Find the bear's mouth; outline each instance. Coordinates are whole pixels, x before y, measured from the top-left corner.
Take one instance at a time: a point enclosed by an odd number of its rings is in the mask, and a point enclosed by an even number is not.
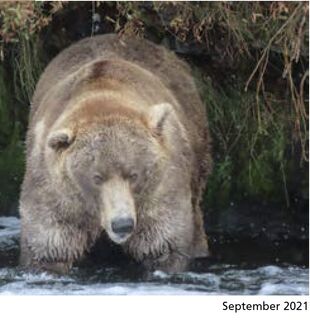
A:
[[[111,228],[110,230],[106,230],[107,233],[110,240],[117,244],[122,244],[126,242],[130,237],[132,234],[132,232],[128,233],[129,232],[124,232],[114,233]]]

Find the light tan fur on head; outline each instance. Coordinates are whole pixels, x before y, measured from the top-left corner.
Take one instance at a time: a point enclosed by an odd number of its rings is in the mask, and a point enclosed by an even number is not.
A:
[[[103,228],[108,234],[111,240],[117,243],[121,243],[126,241],[131,234],[127,234],[126,237],[121,238],[116,234],[113,231],[111,227],[111,222],[118,219],[133,219],[135,226],[137,219],[135,205],[133,196],[130,187],[129,182],[117,176],[115,176],[103,184],[101,192],[102,205],[100,214],[101,216],[101,224]]]
[[[34,141],[33,146],[34,144],[34,148],[33,152],[36,157],[40,152],[44,143],[44,131],[46,130],[46,126],[43,118],[35,125],[34,130]]]
[[[152,106],[144,113],[136,109],[123,106],[116,101],[103,95],[91,95],[88,100],[79,100],[79,107],[75,106],[71,112],[53,127],[47,138],[45,157],[51,178],[57,186],[57,190],[60,194],[65,193],[82,193],[89,203],[93,202],[100,216],[102,227],[113,241],[117,243],[123,243],[128,239],[130,233],[123,237],[119,237],[111,228],[112,221],[118,218],[132,218],[135,227],[137,222],[136,205],[137,198],[142,199],[142,190],[134,193],[133,186],[129,183],[130,177],[121,175],[123,170],[127,171],[126,166],[136,166],[145,171],[148,181],[143,180],[140,184],[145,190],[159,179],[160,174],[152,174],[147,170],[148,165],[156,164],[158,172],[160,173],[162,165],[167,159],[167,152],[164,141],[163,133],[170,124],[172,114],[171,105],[167,103]],[[91,180],[97,173],[91,170],[104,171],[104,175],[108,175],[100,187],[100,193],[98,188],[92,188],[86,180]],[[90,160],[82,169],[76,170],[81,165],[86,154],[102,159],[97,169],[91,169],[94,167]],[[142,158],[151,151],[152,155],[148,161]],[[81,178],[81,174],[73,172],[83,171],[86,176]],[[128,146],[127,151],[119,145]],[[118,168],[116,161],[122,161]],[[135,157],[135,162],[129,158]],[[111,170],[116,170],[113,176]],[[78,159],[78,163],[72,163]]]

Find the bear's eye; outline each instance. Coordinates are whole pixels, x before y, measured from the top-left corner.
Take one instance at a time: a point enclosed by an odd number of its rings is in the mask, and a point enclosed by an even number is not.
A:
[[[104,181],[104,180],[103,176],[99,175],[100,174],[96,174],[93,176],[93,180],[96,185],[101,185]]]
[[[132,173],[130,174],[129,174],[128,178],[131,182],[135,182],[137,180],[138,176],[138,174],[136,173]]]

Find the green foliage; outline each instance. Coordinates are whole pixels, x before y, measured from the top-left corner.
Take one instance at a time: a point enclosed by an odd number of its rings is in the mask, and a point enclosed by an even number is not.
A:
[[[10,136],[12,129],[11,117],[10,115],[11,111],[10,109],[11,101],[7,87],[5,83],[3,67],[0,64],[0,147],[6,146],[7,142],[10,137]]]
[[[1,179],[0,186],[0,210],[7,214],[11,211],[15,211],[11,213],[16,213],[15,208],[11,206],[15,206],[17,202],[19,197],[20,186],[24,172],[24,150],[22,142],[20,140],[20,134],[18,126],[16,126],[10,138],[10,142],[8,146],[4,149],[0,151],[0,175]]]
[[[210,78],[202,80],[200,76],[200,89],[208,110],[209,124],[213,141],[214,169],[208,183],[208,189],[206,201],[209,207],[226,207],[231,202],[249,199],[262,199],[283,204],[289,205],[289,201],[287,189],[287,157],[289,129],[293,122],[290,112],[291,107],[284,110],[282,104],[274,102],[271,113],[266,107],[260,106],[262,122],[258,123],[256,116],[253,112],[253,106],[256,106],[256,92],[245,92],[229,85],[215,88]]]
[[[14,90],[16,98],[20,104],[25,104],[29,105],[37,82],[39,77],[43,70],[43,66],[41,54],[41,49],[40,44],[36,36],[26,37],[21,37],[19,41],[15,46],[14,50],[16,53],[11,56],[14,81]]]
[[[24,158],[23,145],[21,141],[20,124],[18,121],[14,121],[14,108],[12,108],[13,99],[12,99],[10,91],[5,81],[4,72],[3,68],[0,64],[0,178],[0,209],[7,213],[12,209],[12,205],[17,203],[21,181],[24,171]]]

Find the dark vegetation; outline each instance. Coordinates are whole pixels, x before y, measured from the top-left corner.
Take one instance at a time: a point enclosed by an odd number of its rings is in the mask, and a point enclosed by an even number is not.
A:
[[[231,241],[237,237],[257,237],[273,243],[287,235],[293,239],[305,240],[308,236],[308,137],[309,33],[309,2],[75,2],[10,2],[0,2],[0,212],[4,214],[16,213],[19,190],[24,168],[24,138],[27,126],[27,117],[32,94],[37,80],[45,65],[60,51],[72,43],[84,37],[102,33],[117,32],[121,37],[130,34],[162,44],[174,51],[191,65],[208,112],[210,129],[213,141],[214,168],[204,200],[211,243],[213,234],[226,233]]]

